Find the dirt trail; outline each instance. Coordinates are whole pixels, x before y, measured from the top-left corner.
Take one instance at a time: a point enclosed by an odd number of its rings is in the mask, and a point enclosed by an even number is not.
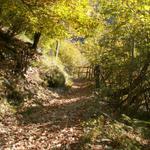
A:
[[[7,121],[3,121],[1,125],[5,131],[0,131],[0,149],[5,150],[25,150],[29,149],[36,150],[47,150],[56,149],[60,150],[65,149],[78,150],[80,146],[80,139],[83,133],[81,125],[82,121],[86,120],[88,118],[86,113],[87,109],[86,104],[91,98],[92,93],[88,82],[75,82],[75,83],[70,91],[63,93],[62,92],[54,94],[52,99],[48,101],[42,106],[34,105],[25,109],[24,111],[14,117],[9,118],[8,115]]]

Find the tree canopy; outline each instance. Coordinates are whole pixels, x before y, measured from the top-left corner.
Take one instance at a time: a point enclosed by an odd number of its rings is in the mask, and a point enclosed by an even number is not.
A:
[[[84,33],[88,34],[87,31],[89,29],[93,26],[94,28],[94,22],[93,18],[91,18],[89,14],[92,9],[87,0],[82,1],[78,0],[77,2],[73,1],[69,2],[65,0],[53,1],[41,1],[31,1],[21,0],[13,1],[9,0],[5,1],[1,1],[0,13],[1,13],[0,17],[1,23],[9,28],[14,32],[18,33],[23,32],[27,32],[28,34],[34,32],[42,32],[42,34],[49,37],[49,38],[53,38],[57,37],[60,38],[67,37],[70,35],[78,35],[82,33]]]

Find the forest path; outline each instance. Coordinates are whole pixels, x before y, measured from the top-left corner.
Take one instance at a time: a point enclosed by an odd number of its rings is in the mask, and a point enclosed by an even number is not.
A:
[[[33,149],[38,150],[65,149],[78,150],[80,146],[80,138],[82,137],[83,131],[81,123],[86,120],[90,117],[89,111],[87,105],[90,102],[89,106],[91,106],[92,96],[92,91],[89,82],[85,81],[76,81],[73,86],[72,89],[67,92],[63,93],[64,92],[56,93],[54,94],[52,99],[48,101],[42,106],[38,106],[36,105],[28,108],[19,114],[16,115],[17,120],[7,117],[7,121],[3,121],[4,131],[5,134],[1,133],[1,142],[0,148],[10,150],[8,149],[20,150]]]

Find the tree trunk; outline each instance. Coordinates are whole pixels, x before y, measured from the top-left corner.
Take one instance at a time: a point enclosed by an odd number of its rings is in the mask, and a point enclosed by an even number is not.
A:
[[[129,94],[129,92],[134,90],[134,89],[140,85],[145,78],[148,68],[150,64],[150,58],[149,60],[150,56],[150,51],[147,56],[147,58],[142,69],[141,70],[137,78],[133,80],[132,84],[129,86],[123,89],[119,89],[119,90],[113,93],[114,94],[110,96],[118,97],[121,97],[125,95]]]
[[[36,32],[34,35],[34,41],[32,47],[32,49],[37,49],[37,46],[39,42],[41,35],[41,33],[40,32]]]
[[[94,70],[95,84],[96,88],[100,88],[100,65],[96,65],[94,66]]]
[[[56,44],[56,59],[58,56],[60,47],[60,43],[57,39]]]
[[[133,37],[130,37],[129,42],[130,40],[129,44],[130,54],[130,59],[129,74],[129,81],[130,89],[132,86],[131,87],[133,80],[134,65],[134,56],[135,46],[135,42]],[[129,99],[132,99],[132,90],[133,89],[129,90],[128,97]],[[128,100],[130,101],[132,100]]]

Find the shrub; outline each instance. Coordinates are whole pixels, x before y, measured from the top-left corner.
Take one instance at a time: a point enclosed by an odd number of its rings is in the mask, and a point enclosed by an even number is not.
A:
[[[45,79],[47,82],[48,87],[64,87],[65,86],[65,82],[66,82],[65,76],[58,67],[54,67],[54,68],[49,70],[45,75]]]

